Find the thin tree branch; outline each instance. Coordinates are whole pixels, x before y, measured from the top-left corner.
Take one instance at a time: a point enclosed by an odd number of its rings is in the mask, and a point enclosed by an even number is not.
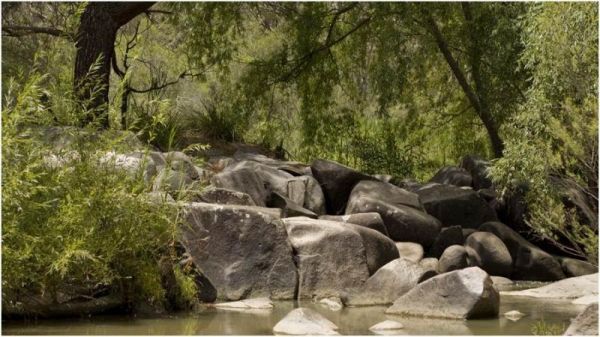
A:
[[[2,30],[5,35],[12,37],[18,37],[36,34],[44,34],[58,37],[67,38],[73,40],[72,36],[71,36],[64,31],[60,29],[52,27],[32,26],[6,25],[8,26],[2,26]]]

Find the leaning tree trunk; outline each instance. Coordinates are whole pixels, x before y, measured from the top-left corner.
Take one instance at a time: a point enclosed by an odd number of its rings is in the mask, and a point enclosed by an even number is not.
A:
[[[472,65],[475,65],[474,72],[476,83],[475,89],[470,86],[457,61],[452,54],[448,45],[431,14],[425,10],[423,10],[426,26],[433,35],[435,41],[440,51],[444,57],[453,74],[484,126],[488,134],[494,155],[497,158],[502,157],[504,148],[504,144],[499,134],[498,125],[491,114],[484,96],[481,80],[479,76],[479,67],[478,69],[479,56],[472,51],[471,57]]]
[[[153,2],[120,3],[104,2],[90,2],[81,16],[76,42],[77,49],[74,73],[74,79],[75,93],[89,114],[83,122],[86,124],[94,121],[104,128],[108,128],[108,109],[107,111],[109,81],[111,61],[117,30],[139,14],[144,12],[154,4]]]

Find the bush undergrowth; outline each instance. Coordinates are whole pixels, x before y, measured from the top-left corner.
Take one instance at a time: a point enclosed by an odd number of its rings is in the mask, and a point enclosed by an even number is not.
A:
[[[41,101],[44,91],[40,84],[45,77],[34,75],[20,87],[13,82],[3,105],[2,152],[3,157],[2,174],[2,303],[15,303],[31,297],[60,301],[61,298],[82,296],[90,298],[102,292],[121,294],[131,304],[144,302],[159,305],[165,301],[165,291],[162,287],[158,262],[164,256],[173,260],[178,210],[169,204],[150,203],[145,195],[148,190],[142,171],[133,173],[118,169],[101,159],[110,150],[132,150],[126,141],[127,133],[108,131],[98,132],[93,125],[83,129],[73,129],[70,142],[61,149],[44,138],[53,122],[51,114]],[[72,129],[62,128],[60,132],[67,133]],[[69,109],[77,109],[77,105],[72,104]],[[183,288],[190,293],[189,284]]]

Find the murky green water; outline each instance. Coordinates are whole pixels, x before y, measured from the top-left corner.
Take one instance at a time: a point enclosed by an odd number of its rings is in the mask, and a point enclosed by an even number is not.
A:
[[[157,318],[141,318],[102,316],[85,319],[44,320],[25,322],[3,322],[2,334],[94,335],[176,335],[180,334],[205,335],[217,334],[222,335],[241,335],[272,334],[272,327],[292,309],[300,305],[315,309],[337,325],[341,334],[356,334],[367,335],[372,334],[367,328],[386,319],[396,320],[404,324],[405,329],[398,332],[402,334],[449,335],[523,335],[532,334],[532,326],[538,321],[543,320],[547,323],[562,325],[565,330],[571,320],[584,308],[565,302],[518,298],[501,297],[500,317],[496,319],[474,320],[465,321],[413,318],[385,314],[385,306],[355,308],[345,308],[337,313],[313,303],[275,302],[275,310],[263,312],[243,312],[223,311],[208,307],[199,313],[174,315]],[[502,314],[512,310],[518,310],[527,315],[516,322],[506,319]]]

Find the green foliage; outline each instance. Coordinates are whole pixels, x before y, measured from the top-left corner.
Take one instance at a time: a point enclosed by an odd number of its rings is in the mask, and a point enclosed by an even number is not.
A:
[[[531,86],[526,94],[527,100],[505,128],[507,142],[504,157],[495,162],[492,172],[495,183],[507,193],[523,182],[528,185],[529,224],[539,235],[556,240],[559,233],[580,248],[579,254],[587,256],[590,261],[596,262],[598,234],[580,222],[575,213],[564,208],[559,200],[560,192],[549,180],[550,175],[572,182],[585,192],[593,211],[597,212],[598,139],[597,102],[598,51],[597,4],[587,3],[545,3],[532,6],[523,22],[523,43],[525,47],[521,60],[524,69],[531,73]]]
[[[175,277],[180,289],[178,299],[178,306],[183,308],[192,306],[198,302],[198,289],[194,277],[188,273],[185,273],[179,266],[175,266],[174,271]]]
[[[534,335],[562,335],[566,328],[563,324],[556,324],[548,323],[543,320],[535,322],[531,329],[531,333]]]
[[[18,301],[27,295],[55,298],[61,294],[91,296],[99,289],[108,287],[118,292],[126,289],[125,284],[132,284],[133,301],[161,302],[164,294],[157,268],[157,262],[161,256],[170,255],[169,244],[174,240],[177,209],[166,204],[158,207],[144,198],[145,188],[142,171],[131,174],[115,168],[114,164],[103,157],[109,150],[129,148],[124,140],[125,134],[112,132],[97,133],[92,125],[89,129],[61,128],[58,133],[70,141],[61,145],[47,140],[54,119],[41,101],[45,91],[40,87],[46,77],[34,75],[19,87],[12,81],[2,114],[3,169],[2,174],[2,275],[3,302]]]

